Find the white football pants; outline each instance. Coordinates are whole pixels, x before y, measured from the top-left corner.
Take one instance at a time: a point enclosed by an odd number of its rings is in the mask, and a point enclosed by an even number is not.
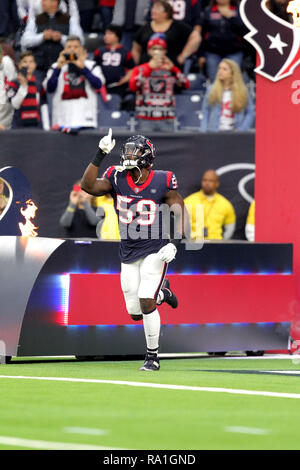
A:
[[[163,283],[167,269],[167,264],[159,258],[158,253],[153,253],[130,264],[121,263],[121,285],[125,300],[127,310],[130,315],[142,315],[139,298],[156,299]]]

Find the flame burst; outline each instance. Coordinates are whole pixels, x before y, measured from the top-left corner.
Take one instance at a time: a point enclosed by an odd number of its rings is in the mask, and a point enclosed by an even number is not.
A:
[[[26,201],[26,207],[25,209],[21,208],[20,211],[21,213],[24,217],[26,221],[24,225],[20,221],[19,226],[22,236],[32,237],[36,237],[39,235],[36,231],[37,227],[32,223],[30,219],[33,219],[37,210],[37,207],[31,199],[30,199]]]
[[[290,1],[287,7],[287,13],[291,13],[293,17],[293,22],[294,26],[300,27],[300,0],[294,0]]]

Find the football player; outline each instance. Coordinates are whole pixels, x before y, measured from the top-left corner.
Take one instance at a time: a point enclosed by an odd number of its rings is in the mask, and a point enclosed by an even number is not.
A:
[[[183,200],[177,191],[177,181],[173,172],[169,171],[152,170],[155,154],[155,148],[151,141],[142,135],[131,136],[121,148],[121,166],[111,166],[104,172],[102,177],[98,179],[98,172],[99,166],[105,156],[111,152],[115,145],[115,139],[112,139],[112,129],[99,141],[99,148],[93,161],[88,166],[81,181],[82,189],[95,196],[100,196],[109,193],[113,196],[116,211],[119,217],[121,273],[121,285],[125,300],[127,310],[133,320],[143,320],[147,347],[147,351],[144,364],[140,370],[153,371],[159,370],[160,366],[158,354],[160,329],[160,316],[156,306],[164,301],[176,309],[177,299],[170,289],[169,280],[164,280],[168,263],[174,259],[177,251],[177,245],[185,235],[188,225],[188,221]],[[170,208],[174,216],[174,239],[170,239],[167,220],[170,220]]]

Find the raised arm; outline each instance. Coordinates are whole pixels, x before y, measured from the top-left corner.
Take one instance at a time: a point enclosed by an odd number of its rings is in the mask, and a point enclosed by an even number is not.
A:
[[[112,131],[110,128],[108,135],[102,138],[99,143],[99,148],[93,162],[90,163],[86,169],[80,183],[81,188],[88,193],[94,196],[101,196],[108,193],[112,190],[112,186],[109,180],[105,178],[98,178],[98,173],[100,164],[107,154],[111,152],[115,145],[115,139],[112,140]]]

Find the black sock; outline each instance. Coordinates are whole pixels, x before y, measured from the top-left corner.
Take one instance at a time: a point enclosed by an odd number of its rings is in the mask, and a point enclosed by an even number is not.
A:
[[[147,355],[151,356],[156,357],[158,353],[158,349],[155,349],[155,350],[147,348]]]

